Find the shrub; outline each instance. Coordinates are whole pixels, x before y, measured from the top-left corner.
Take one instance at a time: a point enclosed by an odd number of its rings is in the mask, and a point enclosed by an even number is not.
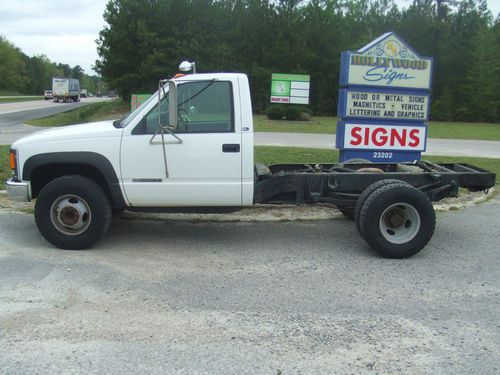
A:
[[[281,120],[285,119],[289,121],[309,121],[311,118],[312,112],[307,106],[301,105],[289,105],[275,104],[271,104],[267,110],[267,117],[272,120]]]
[[[300,116],[302,112],[300,108],[296,106],[292,105],[289,105],[287,109],[285,115],[286,119],[290,121],[296,121],[300,119]]]
[[[281,120],[285,117],[286,113],[286,107],[282,105],[272,105],[268,107],[267,112],[267,117],[272,120]]]

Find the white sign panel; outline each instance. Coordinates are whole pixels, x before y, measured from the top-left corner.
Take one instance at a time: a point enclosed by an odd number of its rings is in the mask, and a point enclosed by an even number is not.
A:
[[[406,126],[394,125],[396,126],[382,125],[364,124],[346,123],[344,137],[344,149],[360,149],[377,150],[375,149],[392,150],[425,151],[426,127],[422,126]]]
[[[428,95],[416,95],[393,93],[353,91],[349,90],[346,94],[346,102],[345,117],[359,117],[379,119],[412,120],[419,120],[424,121],[428,119],[429,103],[429,99]]]

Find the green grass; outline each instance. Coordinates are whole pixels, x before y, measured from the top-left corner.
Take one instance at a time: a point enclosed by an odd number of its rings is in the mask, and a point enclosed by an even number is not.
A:
[[[9,146],[4,146],[0,145],[0,189],[4,189],[4,184],[7,179],[10,178],[10,171],[9,150]]]
[[[0,89],[0,96],[18,96],[27,95],[14,90]]]
[[[296,163],[329,163],[338,162],[338,150],[328,150],[304,148],[283,147],[261,146],[255,146],[255,162],[267,164]],[[424,159],[436,163],[466,163],[496,173],[497,177],[500,176],[500,159],[487,158],[467,157],[435,156],[424,156]],[[497,178],[497,184],[500,182]]]
[[[0,97],[0,103],[7,103],[22,102],[27,101],[42,100],[45,98],[42,96],[38,96],[34,97],[30,97],[12,98],[4,98]]]
[[[444,122],[429,122],[429,138],[462,139],[489,140],[500,141],[500,124],[480,123]],[[268,120],[265,115],[254,115],[254,127],[256,132],[286,132],[309,133],[334,134],[336,130],[337,117],[327,117],[315,116],[309,122]]]
[[[270,120],[264,115],[254,115],[253,119],[254,121],[254,131],[259,132],[288,132],[307,133],[311,133],[334,134],[336,129],[337,117],[327,117],[315,116],[309,121],[294,121]]]
[[[120,118],[125,113],[129,111],[129,106],[121,100],[116,100],[114,101],[110,101],[94,103],[69,111],[43,118],[26,121],[27,124],[46,127],[54,127],[98,121]]]

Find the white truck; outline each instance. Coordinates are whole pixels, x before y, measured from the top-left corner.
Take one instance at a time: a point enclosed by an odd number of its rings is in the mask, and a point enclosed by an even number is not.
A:
[[[485,190],[495,185],[495,174],[464,164],[434,164],[422,161],[399,164],[370,164],[366,162],[315,164],[254,165],[253,119],[249,83],[245,74],[194,74],[160,82],[158,92],[125,118],[42,131],[22,138],[12,145],[10,155],[12,178],[5,184],[12,199],[25,201],[36,198],[35,221],[43,236],[55,246],[66,249],[88,249],[105,234],[111,222],[112,213],[127,210],[146,211],[150,210],[219,212],[236,210],[256,204],[275,203],[327,203],[340,209],[345,215],[354,219],[361,235],[382,256],[394,258],[408,257],[420,251],[432,237],[435,225],[435,214],[431,202],[457,194],[459,186],[475,191]]]
[[[80,84],[78,79],[72,78],[57,77],[53,77],[52,82],[52,88],[53,98],[54,102],[76,102],[80,101]]]

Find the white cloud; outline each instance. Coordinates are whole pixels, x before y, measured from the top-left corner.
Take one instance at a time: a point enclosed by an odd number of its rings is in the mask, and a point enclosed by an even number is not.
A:
[[[98,37],[99,32],[104,27],[105,23],[102,17],[107,0],[74,0],[70,1],[52,0],[48,1],[38,0],[12,0],[8,1],[2,0],[0,4],[0,35],[5,37],[29,56],[43,54],[55,62],[82,66],[86,73],[95,74],[91,68],[98,56],[95,41]]]

